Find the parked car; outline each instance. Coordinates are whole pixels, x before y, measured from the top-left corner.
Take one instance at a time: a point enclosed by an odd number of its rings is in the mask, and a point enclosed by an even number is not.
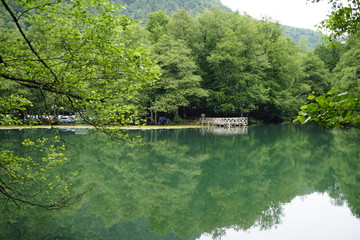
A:
[[[58,118],[58,122],[61,124],[68,124],[75,123],[75,118],[72,116],[59,116]]]

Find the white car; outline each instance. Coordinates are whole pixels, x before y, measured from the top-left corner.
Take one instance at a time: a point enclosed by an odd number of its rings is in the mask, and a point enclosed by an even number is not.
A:
[[[59,123],[65,124],[66,123],[75,123],[75,118],[71,116],[60,116],[58,119]]]

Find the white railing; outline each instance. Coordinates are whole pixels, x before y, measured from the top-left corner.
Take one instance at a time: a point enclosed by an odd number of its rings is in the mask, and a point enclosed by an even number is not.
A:
[[[247,117],[235,117],[231,118],[226,117],[223,117],[219,118],[200,118],[200,121],[201,125],[223,126],[231,127],[234,126],[246,126],[248,125],[248,121]]]

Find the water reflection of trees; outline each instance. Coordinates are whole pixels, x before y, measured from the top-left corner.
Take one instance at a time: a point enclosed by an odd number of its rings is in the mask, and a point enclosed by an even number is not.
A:
[[[45,131],[36,131],[32,130],[24,131],[15,130],[11,131],[3,131],[0,132],[0,194],[2,198],[0,198],[1,203],[5,203],[6,207],[10,209],[13,207],[20,208],[24,205],[28,205],[50,209],[58,209],[69,206],[80,194],[73,194],[69,191],[71,184],[71,180],[74,172],[64,171],[67,159],[64,155],[64,146],[60,139],[56,134],[52,135]]]
[[[80,233],[90,236],[97,236],[102,233],[97,239],[111,239],[111,232],[126,235],[131,231],[144,236],[153,232],[169,235],[168,239],[177,239],[170,230],[183,239],[194,239],[202,232],[220,234],[223,228],[247,229],[255,225],[266,230],[281,222],[283,204],[291,201],[295,196],[304,195],[316,191],[329,193],[336,203],[348,202],[350,208],[355,216],[359,217],[360,204],[358,199],[359,193],[360,172],[358,143],[359,137],[359,130],[329,130],[317,128],[299,128],[291,126],[260,126],[250,128],[247,135],[216,136],[211,134],[203,134],[195,130],[167,130],[159,131],[151,130],[138,132],[144,137],[142,146],[110,141],[105,135],[91,132],[87,135],[77,136],[68,134],[63,136],[65,142],[71,143],[68,152],[72,159],[71,168],[80,170],[75,190],[92,189],[79,204],[68,210],[65,216],[59,214],[47,213],[47,222],[55,226],[65,227],[75,236]],[[37,213],[38,218],[32,218],[35,224],[26,226],[36,229],[41,213]],[[142,239],[133,234],[134,238],[127,239]]]

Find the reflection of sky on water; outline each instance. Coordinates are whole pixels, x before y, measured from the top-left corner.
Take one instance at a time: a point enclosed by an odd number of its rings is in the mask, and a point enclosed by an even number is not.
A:
[[[266,231],[261,231],[257,228],[253,228],[246,232],[241,231],[227,230],[226,232],[226,236],[222,237],[221,240],[237,240],[241,239],[248,240],[302,240],[306,239],[309,240],[337,240],[341,239],[352,240],[356,240],[360,239],[360,220],[355,218],[351,213],[349,209],[346,205],[342,206],[336,206],[331,203],[331,198],[326,194],[321,194],[315,193],[305,197],[297,197],[290,203],[283,206],[283,211],[284,215],[282,219],[282,224],[276,228]],[[211,236],[205,236],[205,235],[197,240],[212,240]]]

